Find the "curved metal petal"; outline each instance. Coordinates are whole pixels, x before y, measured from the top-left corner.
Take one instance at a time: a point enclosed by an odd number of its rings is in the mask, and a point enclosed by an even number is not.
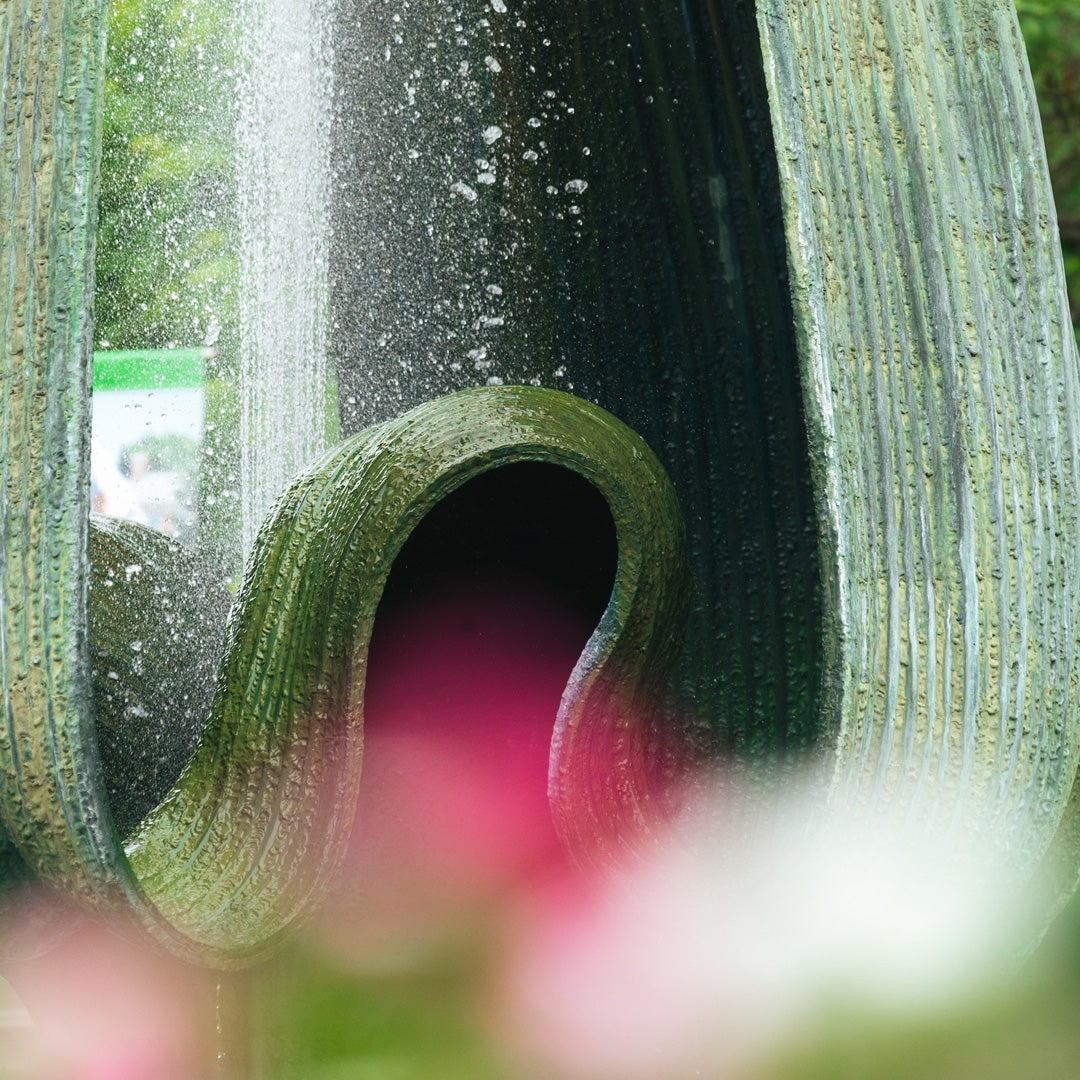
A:
[[[1062,816],[1077,767],[1077,605],[1080,598],[1080,381],[1039,119],[1014,8],[1010,0],[956,0],[931,5],[880,0],[761,0],[759,15],[786,215],[793,296],[820,516],[828,609],[827,711],[836,738],[838,778],[855,778],[865,792],[927,803],[942,819],[989,820],[1005,842],[1039,854]]]

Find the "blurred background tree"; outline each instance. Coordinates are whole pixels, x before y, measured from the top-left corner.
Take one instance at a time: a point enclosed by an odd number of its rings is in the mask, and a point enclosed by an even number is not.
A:
[[[228,353],[235,334],[238,263],[236,236],[235,133],[236,65],[235,5],[207,0],[112,0],[109,23],[96,276],[96,347],[139,348],[199,345],[220,335],[219,350]]]
[[[1017,0],[1017,8],[1027,47],[1044,128],[1051,174],[1057,205],[1074,324],[1080,324],[1080,7],[1075,0]]]

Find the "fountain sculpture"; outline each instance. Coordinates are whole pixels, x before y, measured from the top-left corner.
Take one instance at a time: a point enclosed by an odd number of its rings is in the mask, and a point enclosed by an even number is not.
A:
[[[611,600],[573,675],[554,729],[549,795],[559,834],[581,860],[610,858],[653,810],[653,722],[672,664],[696,754],[778,757],[813,746],[830,762],[843,798],[904,801],[948,825],[989,822],[1026,872],[1074,829],[1069,807],[1080,739],[1075,688],[1080,580],[1080,388],[1039,123],[1010,0],[946,0],[932,7],[881,0],[761,0],[675,6],[553,4],[545,15],[507,13],[508,4],[465,5],[493,42],[470,59],[456,56],[463,17],[434,0],[413,7],[379,78],[418,71],[411,95],[428,94],[443,62],[483,78],[462,91],[461,125],[475,124],[476,176],[455,173],[459,129],[420,110],[371,109],[363,77],[345,83],[335,131],[329,300],[345,440],[294,482],[262,529],[247,566],[208,723],[190,763],[170,789],[106,797],[90,676],[96,629],[86,587],[95,543],[116,591],[161,588],[175,610],[183,553],[121,527],[88,524],[89,333],[95,165],[104,29],[104,0],[13,0],[0,13],[5,62],[0,200],[4,383],[0,658],[6,719],[0,726],[1,881],[32,874],[96,907],[126,904],[179,953],[226,965],[261,955],[318,896],[345,838],[359,781],[364,663],[371,620],[394,556],[425,511],[477,473],[513,462],[550,461],[585,477],[605,496],[618,532],[619,566]],[[402,262],[436,215],[446,219],[431,256],[457,261],[459,298],[401,287]],[[372,202],[357,155],[393,128],[384,167],[413,179]],[[375,39],[338,33],[334,64],[363,73]],[[516,323],[486,306],[509,294],[525,306]],[[389,237],[395,256],[373,251],[361,278],[354,258]],[[553,40],[570,51],[554,68],[538,60]],[[688,575],[675,490],[687,514]],[[611,412],[641,430],[662,464]],[[553,216],[535,211],[545,198],[562,200]],[[139,820],[123,844],[115,824]],[[432,41],[428,75],[415,58]],[[687,646],[676,658],[688,603]]]

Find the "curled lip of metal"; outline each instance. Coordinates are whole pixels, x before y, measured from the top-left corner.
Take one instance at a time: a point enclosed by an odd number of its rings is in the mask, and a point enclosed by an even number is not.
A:
[[[642,827],[661,819],[649,755],[655,710],[681,641],[687,598],[684,528],[674,492],[656,458],[636,435],[608,413],[568,394],[531,387],[490,387],[443,397],[343,442],[292,483],[261,531],[233,610],[209,721],[180,777],[114,854],[112,884],[86,852],[50,865],[68,819],[54,812],[61,797],[52,746],[70,745],[71,765],[98,786],[68,812],[85,815],[102,796],[91,744],[61,720],[35,722],[33,693],[16,684],[9,699],[20,735],[20,760],[8,763],[8,822],[26,861],[66,891],[87,895],[104,886],[122,886],[151,928],[179,951],[223,964],[247,961],[271,947],[333,879],[348,839],[359,787],[363,740],[363,688],[371,630],[389,571],[403,543],[428,510],[468,480],[489,470],[532,461],[562,466],[596,486],[611,512],[618,541],[618,565],[610,601],[573,674],[554,723],[548,794],[557,831],[578,860],[609,859],[638,842]],[[136,525],[94,520],[90,534],[97,580],[90,611],[99,665],[112,666],[118,692],[138,679],[109,656],[123,653],[124,626],[147,601],[160,613],[194,604],[188,560],[177,546]],[[146,664],[170,649],[171,626],[142,624],[139,655]]]

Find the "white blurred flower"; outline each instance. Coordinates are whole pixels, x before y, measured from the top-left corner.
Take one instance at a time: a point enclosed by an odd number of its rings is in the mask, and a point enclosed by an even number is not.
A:
[[[571,1076],[625,1079],[740,1074],[775,1051],[794,1044],[823,1018],[872,1014],[896,1017],[966,1003],[1001,978],[1031,934],[1024,899],[999,860],[880,816],[825,812],[811,790],[780,798],[755,817],[728,805],[700,809],[695,824],[633,874],[570,902],[564,893],[538,902],[520,928],[507,968],[510,1037],[522,1054]]]

